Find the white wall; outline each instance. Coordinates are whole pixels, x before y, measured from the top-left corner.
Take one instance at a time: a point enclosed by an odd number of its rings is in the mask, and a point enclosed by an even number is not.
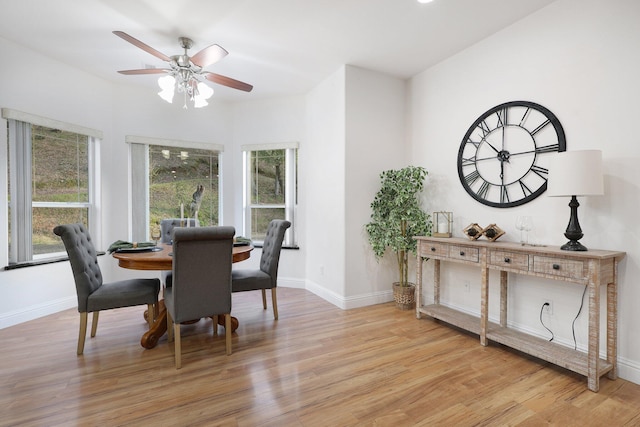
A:
[[[392,300],[391,284],[394,280],[395,266],[387,257],[379,263],[375,260],[363,228],[370,218],[370,204],[379,186],[379,175],[382,170],[403,166],[405,159],[405,81],[353,66],[343,66],[307,95],[307,140],[301,154],[301,172],[305,190],[301,194],[301,205],[305,207],[306,288],[340,307],[351,308]]]
[[[397,265],[393,256],[388,256],[377,262],[369,243],[364,225],[370,221],[370,205],[380,185],[379,174],[385,170],[403,167],[407,164],[405,136],[405,81],[358,67],[348,66],[346,70],[346,104],[345,191],[345,265],[346,269],[345,306],[349,308],[393,300],[391,283],[399,279]]]
[[[500,240],[517,241],[519,237],[514,224],[517,215],[532,215],[535,224],[534,241],[557,246],[567,241],[563,236],[569,217],[568,199],[541,197],[523,206],[507,209],[496,209],[479,204],[465,193],[458,179],[456,165],[457,150],[466,131],[476,118],[493,106],[512,100],[530,100],[546,106],[560,119],[566,133],[568,150],[602,149],[605,173],[605,196],[580,199],[579,217],[585,236],[581,241],[588,247],[626,251],[627,255],[619,269],[619,352],[620,376],[640,383],[640,343],[635,327],[640,321],[636,304],[640,299],[640,289],[635,283],[640,274],[637,218],[640,192],[640,143],[635,123],[640,115],[638,73],[640,69],[640,31],[636,21],[640,15],[640,2],[633,0],[559,0],[538,12],[413,78],[410,84],[410,148],[413,161],[426,167],[430,173],[428,200],[435,210],[453,210],[455,235],[462,236],[461,230],[473,221],[483,225],[496,223],[508,232]],[[538,279],[510,275],[510,322],[522,329],[548,337],[539,320],[542,297],[554,301],[554,314],[546,323],[553,331],[558,342],[573,346],[571,324],[580,306],[583,287]],[[447,304],[475,313],[479,313],[479,274],[474,268],[444,268],[442,274],[447,288],[442,296]],[[587,317],[584,311],[575,324],[578,347],[584,349],[587,344]],[[497,275],[491,274],[490,318],[499,319]],[[463,292],[463,281],[471,282],[470,293]],[[427,299],[432,298],[432,291],[426,290]]]
[[[107,136],[111,130],[112,87],[105,82],[0,38],[0,51],[3,57],[12,59],[0,62],[0,106],[104,131]],[[0,300],[0,327],[6,326],[75,306],[77,302],[71,271],[67,264],[60,263],[8,271],[0,270],[0,292],[3,296]],[[0,200],[7,201],[6,140],[6,122],[0,119]],[[7,204],[3,202],[0,206],[0,241],[6,243],[8,234]],[[7,265],[7,245],[3,243],[0,247],[0,266]],[[18,68],[16,64],[29,64]]]
[[[307,288],[338,306],[342,306],[346,290],[345,275],[345,136],[345,67],[342,67],[307,94],[306,100],[305,147],[300,153],[300,179],[306,191],[299,195],[299,204],[307,207],[304,222],[306,240],[302,243],[306,250],[305,265]]]

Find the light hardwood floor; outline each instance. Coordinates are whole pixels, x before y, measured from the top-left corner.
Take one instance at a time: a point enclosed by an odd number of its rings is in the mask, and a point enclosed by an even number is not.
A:
[[[343,311],[305,290],[279,288],[279,320],[274,322],[271,310],[262,311],[260,292],[234,294],[234,312],[241,324],[233,338],[233,355],[225,356],[224,334],[213,339],[210,319],[182,327],[183,368],[175,370],[172,345],[163,337],[156,348],[147,351],[138,344],[146,325],[139,307],[102,312],[96,338],[88,338],[83,356],[75,356],[79,313],[71,310],[0,330],[0,426],[139,425],[170,426],[200,425],[243,426],[447,426],[504,425],[613,426],[640,425],[640,386],[624,380],[602,380],[599,394],[588,391],[585,378],[497,345],[480,346],[478,337],[428,319],[417,320],[412,312],[400,311],[390,304]]]

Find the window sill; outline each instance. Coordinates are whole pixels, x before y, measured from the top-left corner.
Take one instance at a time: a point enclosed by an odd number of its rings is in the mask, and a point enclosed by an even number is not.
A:
[[[296,245],[294,246],[284,246],[283,244],[282,249],[285,250],[299,250],[300,248],[300,247]],[[261,248],[263,247],[263,243],[252,243],[252,246],[255,248]]]
[[[63,257],[50,258],[39,260],[35,260],[23,262],[8,264],[10,265],[4,267],[4,270],[11,270],[29,267],[49,264],[61,262],[70,260],[67,256],[61,256]],[[98,257],[107,254],[103,251],[97,252]]]

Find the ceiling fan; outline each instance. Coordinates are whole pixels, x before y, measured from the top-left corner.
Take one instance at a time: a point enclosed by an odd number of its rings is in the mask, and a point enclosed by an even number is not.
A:
[[[207,105],[206,101],[213,93],[212,89],[203,83],[203,79],[231,88],[249,92],[253,89],[252,85],[218,74],[204,70],[204,68],[215,63],[225,57],[229,52],[215,43],[199,51],[194,56],[189,56],[187,52],[193,45],[193,41],[186,37],[179,37],[180,46],[184,49],[184,54],[169,57],[135,38],[121,31],[113,31],[114,34],[169,64],[169,68],[156,68],[125,70],[118,71],[119,73],[127,75],[156,74],[167,74],[158,81],[163,90],[158,94],[165,100],[172,102],[174,90],[185,94],[185,109],[187,96],[194,101],[196,107]]]

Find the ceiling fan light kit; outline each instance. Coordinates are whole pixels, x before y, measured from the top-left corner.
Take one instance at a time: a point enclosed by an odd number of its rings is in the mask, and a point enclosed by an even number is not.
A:
[[[254,89],[252,85],[221,75],[205,71],[204,68],[215,63],[226,56],[228,52],[217,44],[210,45],[191,57],[186,53],[193,45],[193,41],[186,37],[179,37],[180,46],[184,49],[184,54],[170,57],[154,49],[140,41],[121,31],[112,31],[116,35],[162,60],[169,63],[169,69],[158,69],[152,68],[148,69],[126,70],[119,71],[119,73],[127,75],[150,74],[168,74],[157,79],[161,90],[158,95],[167,102],[172,103],[176,91],[184,95],[184,104],[183,108],[187,109],[187,98],[192,102],[195,108],[199,108],[209,105],[207,101],[214,93],[213,89],[203,82],[206,80],[232,88],[248,92]]]

